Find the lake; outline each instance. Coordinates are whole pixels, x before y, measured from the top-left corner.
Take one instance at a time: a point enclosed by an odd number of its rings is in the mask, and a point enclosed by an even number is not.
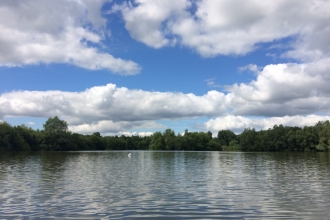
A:
[[[0,152],[0,219],[189,219],[330,219],[330,153],[271,153],[201,152],[131,151],[131,157],[128,157],[128,151],[100,151],[98,152],[34,152],[8,153]]]

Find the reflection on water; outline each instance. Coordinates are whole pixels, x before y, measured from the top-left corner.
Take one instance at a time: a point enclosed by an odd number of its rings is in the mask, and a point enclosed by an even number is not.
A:
[[[330,153],[252,153],[196,152],[167,152],[139,151],[133,152],[131,157],[127,156],[128,152],[106,152],[56,152],[0,153],[0,219],[139,219],[158,218],[167,219],[256,219],[330,219],[330,213],[328,209],[330,201]]]

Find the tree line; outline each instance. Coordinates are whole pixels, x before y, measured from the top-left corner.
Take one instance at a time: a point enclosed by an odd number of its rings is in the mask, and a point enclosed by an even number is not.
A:
[[[5,122],[0,122],[0,151],[65,151],[88,150],[177,150],[200,151],[304,151],[326,151],[330,150],[330,125],[329,121],[319,122],[312,126],[305,126],[304,128],[279,125],[274,125],[272,129],[257,131],[253,128],[246,128],[241,134],[237,135],[233,132],[229,130],[220,130],[216,138],[212,137],[212,132],[188,132],[188,129],[182,134],[176,134],[172,129],[167,129],[163,132],[155,132],[153,135],[144,137],[138,136],[106,136],[102,137],[98,131],[90,135],[86,135],[70,132],[66,121],[61,120],[56,116],[47,120],[43,126],[43,130],[34,130],[24,125],[12,126]]]

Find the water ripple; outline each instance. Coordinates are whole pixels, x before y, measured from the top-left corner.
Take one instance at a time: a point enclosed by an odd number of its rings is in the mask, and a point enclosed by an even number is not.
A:
[[[328,207],[330,200],[330,154],[260,153],[187,152],[162,152],[138,151],[132,153],[131,157],[127,158],[127,152],[51,152],[15,153],[1,154],[0,159],[0,219],[152,219],[156,218],[167,219],[324,219],[330,218]]]

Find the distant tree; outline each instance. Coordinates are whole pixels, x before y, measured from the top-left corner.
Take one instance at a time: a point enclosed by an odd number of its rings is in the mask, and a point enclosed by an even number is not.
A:
[[[149,145],[150,145],[151,138],[148,136],[149,137],[144,137],[140,139],[140,140],[137,144],[137,149],[140,150],[147,150],[149,149]]]
[[[178,133],[175,139],[174,146],[175,144],[175,150],[183,150],[184,148],[184,143],[183,136],[179,133]]]
[[[307,141],[303,130],[297,130],[296,133],[296,146],[297,146],[296,150],[299,151],[304,151],[307,146]]]
[[[330,121],[321,121],[313,126],[305,126],[304,128],[279,126],[275,125],[270,129],[257,132],[254,128],[247,128],[239,135],[235,135],[231,130],[219,130],[217,138],[212,138],[212,132],[189,132],[185,130],[184,134],[175,135],[173,130],[167,129],[163,132],[156,132],[152,135],[147,137],[133,136],[112,136],[102,137],[99,132],[95,132],[91,135],[86,135],[69,132],[67,122],[56,117],[50,118],[45,122],[43,130],[34,130],[23,125],[13,127],[9,124],[5,122],[0,122],[0,151],[45,150],[148,150],[196,150],[200,151],[217,150],[268,151],[330,151]]]
[[[254,151],[256,145],[255,145],[257,134],[257,133],[253,127],[253,129],[247,128],[239,135],[240,145],[242,150],[245,151]]]
[[[212,138],[208,143],[209,147],[208,148],[213,151],[222,151],[222,149],[221,145],[217,139],[216,138]]]
[[[290,152],[291,151],[295,150],[297,147],[295,131],[291,130],[289,130],[286,132],[287,148]]]
[[[0,122],[0,150],[7,151],[13,151],[30,150],[29,146],[28,145],[20,135],[17,130],[12,127],[12,126],[5,122]]]
[[[318,136],[318,143],[316,147],[316,150],[319,151],[329,151],[330,149],[330,123],[328,120],[324,122],[318,122],[315,126],[315,132],[317,132]]]
[[[121,137],[116,136],[112,136],[104,137],[104,141],[105,149],[108,150],[128,150],[129,148],[128,142],[129,138],[122,135]]]
[[[208,135],[211,140],[212,138],[212,132],[210,131],[208,131],[207,134]]]
[[[93,134],[89,136],[91,145],[93,145],[90,147],[94,150],[105,150],[105,148],[106,148],[103,140],[99,132],[94,132]]]
[[[151,139],[149,147],[150,150],[165,150],[165,145],[163,136],[161,132],[155,132],[151,137]]]
[[[230,142],[230,141],[235,140],[237,140],[237,138],[234,132],[233,132],[229,130],[222,130],[218,132],[218,139],[221,145],[223,145],[228,146]]]
[[[240,145],[239,144],[237,140],[231,140],[228,146],[227,150],[232,151],[240,151],[242,150]]]
[[[315,127],[309,126],[305,126],[303,129],[306,142],[306,145],[304,151],[315,151],[316,149],[316,144],[317,146],[319,142],[319,138],[317,132],[314,128]]]
[[[18,133],[24,141],[28,146],[27,146],[30,150],[35,151],[40,150],[40,146],[37,135],[38,135],[36,130],[35,132],[32,128],[30,128],[24,125],[18,125],[20,126],[15,126],[14,128]]]
[[[68,126],[66,121],[62,120],[61,120],[56,116],[52,118],[51,117],[47,120],[43,126],[44,128],[45,139],[44,142],[46,149],[47,150],[67,150],[68,145],[70,140],[70,135],[68,131]]]
[[[170,129],[166,129],[164,133],[163,132],[163,137],[165,146],[165,150],[174,150],[175,148],[175,137],[176,139],[175,133],[174,131]]]

